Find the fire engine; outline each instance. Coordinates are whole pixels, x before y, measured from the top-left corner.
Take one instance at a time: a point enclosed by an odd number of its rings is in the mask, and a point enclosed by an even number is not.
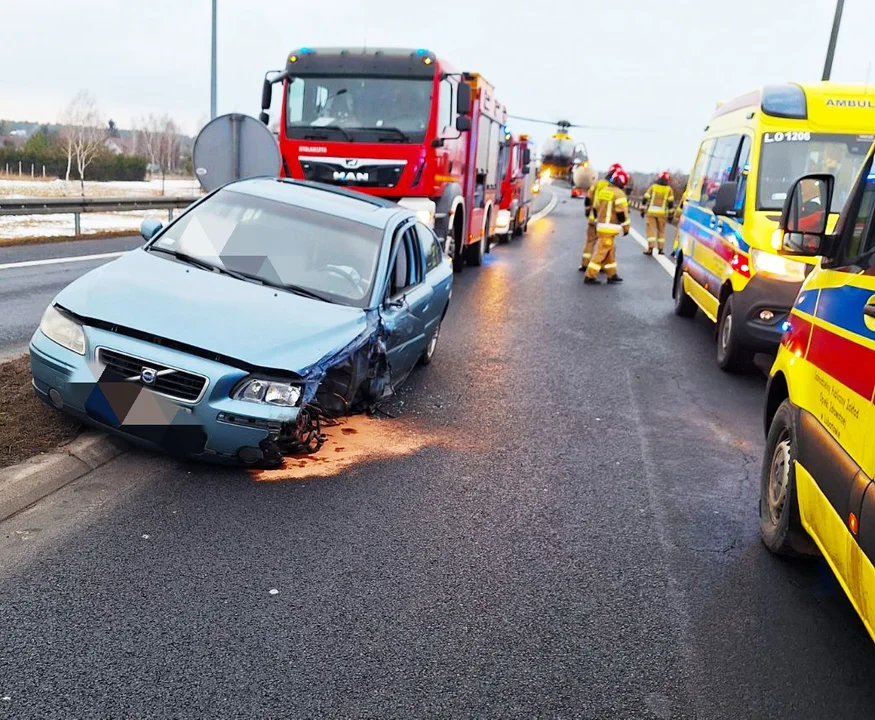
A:
[[[530,170],[530,151],[528,135],[515,136],[507,128],[499,155],[499,167],[502,178],[498,203],[499,207],[495,232],[500,241],[506,241],[527,231],[533,192],[533,180]]]
[[[496,100],[494,88],[479,74],[458,72],[428,49],[383,49],[299,48],[288,55],[284,70],[267,72],[263,83],[261,121],[268,123],[274,85],[281,84],[283,94],[278,132],[283,176],[338,185],[390,199],[410,209],[445,242],[457,273],[466,264],[481,265],[498,221],[499,163],[501,140],[505,137],[506,109]]]

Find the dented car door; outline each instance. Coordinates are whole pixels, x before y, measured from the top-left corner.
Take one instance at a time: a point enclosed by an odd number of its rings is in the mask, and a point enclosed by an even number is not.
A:
[[[387,336],[387,352],[393,384],[401,382],[414,366],[425,348],[426,340],[426,319],[429,315],[433,298],[433,289],[424,282],[424,262],[413,222],[402,226],[396,234],[391,253],[385,300],[380,310]]]

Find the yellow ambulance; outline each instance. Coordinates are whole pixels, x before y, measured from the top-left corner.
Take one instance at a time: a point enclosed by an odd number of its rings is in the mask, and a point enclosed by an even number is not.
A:
[[[875,454],[875,268],[875,170],[870,152],[855,183],[847,189],[831,174],[806,175],[789,188],[778,229],[772,241],[781,258],[804,256],[814,262],[792,307],[768,383],[765,408],[766,447],[760,483],[760,521],[762,540],[774,552],[793,555],[823,554],[871,634],[875,640]],[[850,194],[834,230],[826,209],[835,208]]]
[[[770,243],[791,183],[806,173],[824,172],[835,176],[834,193],[828,221],[830,230],[875,137],[875,88],[824,83],[767,86],[719,105],[708,123],[684,197],[677,230],[677,261],[672,293],[677,315],[690,318],[700,309],[715,324],[718,366],[729,372],[747,367],[756,352],[775,352],[789,311],[814,260],[778,255]]]

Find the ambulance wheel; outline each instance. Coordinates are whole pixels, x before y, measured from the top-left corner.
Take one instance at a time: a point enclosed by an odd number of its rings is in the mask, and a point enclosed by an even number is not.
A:
[[[674,310],[675,314],[681,317],[688,318],[694,317],[697,311],[697,305],[687,294],[684,289],[683,280],[683,267],[679,262],[675,272],[675,278],[673,291],[674,303]]]
[[[741,343],[738,336],[738,326],[735,321],[733,296],[731,293],[724,302],[719,313],[717,329],[717,365],[726,372],[739,372],[747,370],[752,364],[752,355]]]
[[[784,400],[773,418],[768,435],[761,473],[759,508],[761,539],[769,550],[777,554],[798,557],[816,557],[820,554],[817,547],[802,527],[799,512],[796,479],[797,435],[796,428],[796,415],[789,400]]]

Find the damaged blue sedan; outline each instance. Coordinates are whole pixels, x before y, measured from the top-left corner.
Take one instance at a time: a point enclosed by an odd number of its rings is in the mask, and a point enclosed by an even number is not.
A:
[[[164,229],[156,220],[143,222],[145,245],[82,276],[59,293],[45,312],[29,346],[34,389],[47,404],[89,423],[175,455],[265,467],[278,466],[287,453],[318,450],[322,420],[367,410],[391,395],[417,364],[431,363],[451,296],[452,268],[433,232],[410,211],[383,200],[320,185],[270,178],[255,178],[230,183],[197,202]]]

